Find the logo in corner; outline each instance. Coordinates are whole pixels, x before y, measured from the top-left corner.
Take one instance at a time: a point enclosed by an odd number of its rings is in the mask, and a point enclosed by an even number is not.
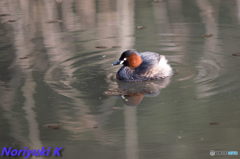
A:
[[[211,156],[214,156],[215,155],[215,151],[213,150],[211,150],[210,153]]]

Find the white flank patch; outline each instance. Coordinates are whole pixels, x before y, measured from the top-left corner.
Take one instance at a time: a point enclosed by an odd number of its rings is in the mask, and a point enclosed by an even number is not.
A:
[[[161,55],[160,54],[161,58],[158,65],[159,66],[159,70],[162,72],[162,76],[166,76],[164,77],[168,76],[171,76],[173,73],[171,66],[168,64],[168,60],[164,57],[166,56]]]

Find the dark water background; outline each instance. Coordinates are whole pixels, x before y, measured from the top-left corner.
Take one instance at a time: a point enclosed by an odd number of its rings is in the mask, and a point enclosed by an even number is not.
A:
[[[231,55],[240,51],[240,0],[164,0],[155,4],[150,0],[21,0],[0,0],[0,151],[4,147],[39,149],[43,147],[64,147],[61,158],[95,159],[99,158],[110,159],[164,159],[212,158],[209,154],[210,150],[221,151],[240,151],[240,110],[239,106],[240,98],[240,57]],[[167,57],[176,74],[166,85],[162,86],[161,92],[155,96],[145,96],[137,106],[126,106],[121,99],[103,94],[107,89],[118,87],[114,76],[119,68],[110,65],[117,60],[123,51],[128,49],[135,49],[140,52],[150,51],[159,53]],[[45,124],[63,124],[60,129],[52,129],[46,128]],[[216,156],[223,158],[237,158],[240,156]],[[207,33],[214,35],[208,38],[200,36]],[[95,46],[106,46],[107,48],[99,49]],[[137,29],[137,26],[145,26],[145,29]],[[120,107],[120,110],[112,110],[113,107]],[[57,22],[48,23],[53,20],[62,20]],[[112,46],[122,46],[119,48],[112,48]]]

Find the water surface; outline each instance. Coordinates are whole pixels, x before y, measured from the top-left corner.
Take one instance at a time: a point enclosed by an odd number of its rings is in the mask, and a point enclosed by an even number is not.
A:
[[[240,57],[231,55],[240,51],[239,44],[240,36],[240,0],[227,1],[221,0],[164,0],[155,4],[148,0],[107,0],[95,1],[91,0],[45,1],[30,0],[24,1],[12,0],[14,1],[0,1],[0,115],[0,151],[4,147],[39,149],[43,147],[63,147],[62,158],[77,158],[92,159],[101,158],[110,159],[114,158],[118,159],[199,158],[210,158],[209,150],[222,151],[240,151],[239,136],[240,112],[239,107],[240,95],[239,90],[240,84],[239,63]],[[105,91],[118,87],[115,75],[119,67],[110,65],[117,60],[123,51],[128,49],[135,49],[140,52],[149,51],[156,52],[166,56],[174,70],[175,76],[158,85],[154,95],[144,94],[135,98],[135,106],[128,106],[121,97],[103,95]],[[52,129],[46,128],[45,124],[61,124],[60,129]],[[204,34],[212,34],[212,37],[200,37]],[[145,26],[145,29],[137,29],[137,26]],[[95,46],[107,46],[100,49]],[[112,46],[122,46],[116,48]]]

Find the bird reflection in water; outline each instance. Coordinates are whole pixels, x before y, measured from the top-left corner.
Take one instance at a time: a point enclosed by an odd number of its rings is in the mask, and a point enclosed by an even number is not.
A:
[[[161,91],[161,89],[165,88],[169,83],[171,77],[167,77],[159,80],[155,80],[138,82],[124,82],[117,80],[118,88],[116,88],[110,89],[104,92],[105,95],[110,96],[114,96],[122,100],[125,105],[130,106],[137,106],[142,100],[144,96],[147,97],[154,97],[159,95]]]

